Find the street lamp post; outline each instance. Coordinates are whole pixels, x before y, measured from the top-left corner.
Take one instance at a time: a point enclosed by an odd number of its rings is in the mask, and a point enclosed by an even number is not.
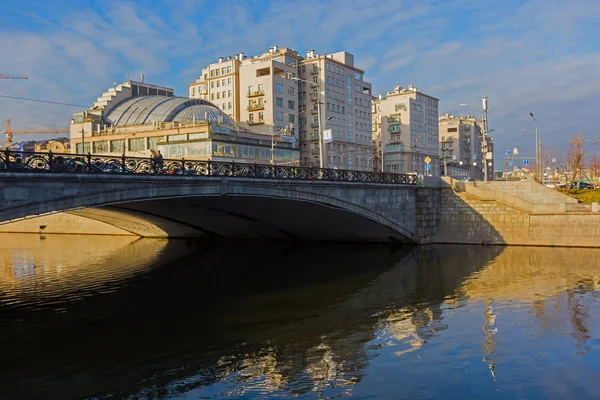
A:
[[[536,128],[535,133],[536,139],[536,179],[538,182],[541,181],[540,176],[540,167],[541,143],[539,139],[538,121],[535,119],[534,115],[531,111],[529,114],[535,122],[536,124]]]

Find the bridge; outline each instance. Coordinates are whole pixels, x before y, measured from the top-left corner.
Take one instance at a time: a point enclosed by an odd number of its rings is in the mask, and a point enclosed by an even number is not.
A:
[[[7,150],[0,153],[0,225],[31,217],[61,212],[101,222],[124,232],[145,237],[205,237],[280,240],[319,240],[418,243],[431,233],[439,212],[439,202],[428,201],[429,190],[417,186],[417,175],[288,166],[189,160],[165,160],[159,163],[146,158],[120,156],[116,157],[94,155],[21,152]]]

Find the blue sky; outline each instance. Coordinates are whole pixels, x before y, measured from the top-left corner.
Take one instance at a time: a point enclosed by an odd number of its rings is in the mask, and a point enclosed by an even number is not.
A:
[[[600,138],[595,116],[600,100],[600,0],[555,1],[551,0],[329,0],[216,1],[194,0],[165,1],[91,0],[4,0],[0,14],[0,74],[28,74],[29,80],[1,80],[0,95],[28,97],[89,106],[104,90],[129,76],[137,79],[143,71],[147,82],[174,87],[178,95],[186,96],[187,85],[199,75],[202,67],[218,58],[242,51],[249,55],[260,53],[274,45],[294,48],[303,54],[311,47],[321,54],[345,50],[354,54],[356,65],[366,71],[365,79],[372,82],[374,94],[390,91],[396,85],[415,85],[423,91],[440,99],[440,112],[480,114],[478,107],[460,107],[460,103],[480,104],[482,94],[489,97],[489,126],[495,139],[497,156],[502,157],[505,149],[519,147],[521,154],[534,154],[534,136],[521,129],[536,130],[528,112],[536,114],[544,147],[561,157],[572,134],[582,133],[592,141]],[[14,127],[65,126],[78,108],[11,100],[0,98],[0,122],[11,117]],[[599,150],[588,142],[588,153],[595,153]],[[36,138],[31,135],[16,140]]]

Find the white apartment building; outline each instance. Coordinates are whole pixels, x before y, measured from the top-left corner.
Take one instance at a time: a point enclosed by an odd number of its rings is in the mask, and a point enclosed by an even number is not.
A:
[[[298,72],[299,77],[298,86],[300,145],[300,164],[308,166],[319,166],[320,151],[319,146],[319,130],[331,130],[331,142],[323,145],[323,167],[332,168],[372,171],[373,157],[372,150],[370,108],[372,96],[370,83],[363,80],[364,72],[354,66],[354,55],[344,51],[326,55],[317,55],[313,50],[309,50],[305,58],[300,61]]]
[[[478,180],[483,179],[483,171],[482,132],[478,121],[476,117],[468,115],[456,115],[446,113],[438,119],[439,121],[440,153],[441,154],[440,165],[442,172],[446,171],[446,175],[469,176]]]
[[[372,102],[372,110],[373,128],[372,137],[374,144],[375,171],[404,173],[416,171],[420,174],[439,176],[441,172],[439,164],[438,105],[439,100],[418,90],[417,87],[411,85],[407,88],[396,87],[392,93],[381,95]]]
[[[239,122],[250,125],[255,125],[254,129],[263,130],[258,125],[272,127],[272,133],[285,133],[291,136],[297,136],[297,129],[298,97],[296,80],[291,79],[297,77],[298,63],[301,58],[295,50],[273,46],[266,53],[242,60],[240,68],[240,93],[241,109]]]
[[[233,57],[228,56],[227,58],[220,57],[216,63],[210,64],[202,70],[200,77],[188,85],[189,97],[201,99],[209,101],[219,108],[236,122],[240,122],[240,66],[241,62],[245,57],[242,52]]]

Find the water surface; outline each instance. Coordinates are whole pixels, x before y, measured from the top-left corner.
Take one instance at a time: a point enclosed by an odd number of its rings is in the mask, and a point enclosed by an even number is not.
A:
[[[591,249],[513,248],[464,246],[398,247],[347,245],[297,245],[285,244],[210,246],[182,241],[148,240],[83,236],[4,235],[0,237],[0,335],[3,345],[0,366],[0,399],[163,398],[336,398],[350,395],[354,398],[595,398],[598,369],[598,271],[600,251]]]

